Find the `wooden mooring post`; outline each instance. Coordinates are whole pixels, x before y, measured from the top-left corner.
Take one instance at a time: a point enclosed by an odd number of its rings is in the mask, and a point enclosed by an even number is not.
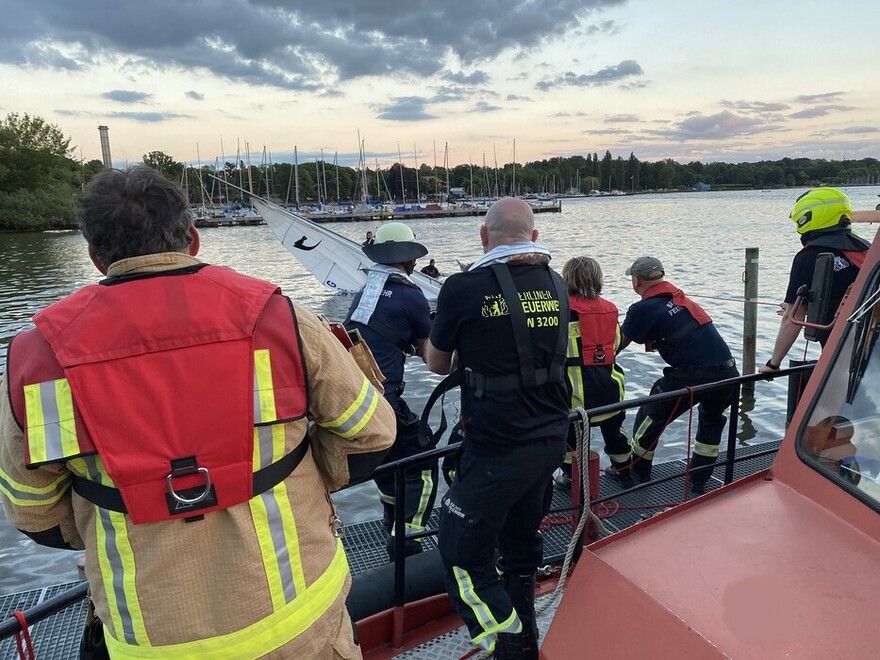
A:
[[[745,248],[745,268],[743,273],[744,293],[743,352],[741,374],[746,375],[755,373],[756,361],[757,306],[759,252],[759,248]],[[755,386],[753,381],[742,385],[743,392],[753,392]]]

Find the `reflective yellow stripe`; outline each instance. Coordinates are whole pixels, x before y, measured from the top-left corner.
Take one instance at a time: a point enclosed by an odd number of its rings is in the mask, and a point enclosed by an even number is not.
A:
[[[514,609],[510,616],[500,623],[496,620],[489,607],[480,597],[476,591],[469,573],[464,569],[458,566],[453,566],[452,571],[457,584],[461,601],[470,609],[483,632],[473,638],[472,642],[487,650],[494,649],[495,635],[500,632],[518,633],[522,631],[522,624]]]
[[[611,379],[618,384],[618,391],[619,401],[623,400],[625,395],[624,384],[624,374],[616,364],[612,365],[611,374]],[[590,418],[590,422],[593,424],[598,424],[619,414],[620,414],[620,410],[599,415],[595,415]]]
[[[334,420],[326,422],[317,422],[320,426],[342,437],[347,438],[355,436],[371,419],[379,400],[379,393],[370,383],[365,376],[358,396],[346,410]]]
[[[147,635],[136,589],[136,567],[127,532],[126,515],[100,508],[95,505],[96,521],[96,545],[99,565],[113,625],[115,633],[125,639],[128,644],[149,645],[149,639]]]
[[[61,460],[80,453],[76,434],[74,404],[69,383],[65,378],[33,384],[25,385],[23,389],[27,422],[27,434],[30,462],[35,464]]]
[[[634,455],[642,457],[646,460],[653,460],[654,456],[654,450],[644,450],[639,443],[639,441],[644,435],[650,427],[653,421],[650,417],[645,417],[640,426],[634,431],[634,435],[631,441],[631,445]]]
[[[274,610],[279,609],[292,600],[306,588],[294,518],[286,487],[283,481],[271,489],[252,498],[249,503]],[[255,469],[262,469],[284,457],[286,433],[282,423],[254,428],[254,454],[253,461]]]
[[[63,473],[54,481],[46,486],[36,487],[16,481],[7,473],[0,469],[0,492],[16,506],[45,506],[53,504],[62,498],[70,487],[71,483],[71,478],[69,474]]]
[[[269,349],[259,349],[254,351],[254,417],[255,423],[265,423],[272,422],[277,420],[273,382]]]
[[[712,445],[699,442],[695,442],[693,446],[693,453],[707,457],[716,458],[719,453],[719,445]]]
[[[94,481],[102,485],[115,488],[115,484],[110,478],[99,455],[95,454],[69,459],[66,463],[67,467],[78,476]]]
[[[420,531],[425,529],[426,518],[431,513],[428,509],[428,503],[435,489],[433,477],[431,469],[420,470],[422,485],[419,502],[416,512],[413,517],[411,522],[406,524],[407,528]]]
[[[128,645],[106,632],[105,636],[110,656],[116,660],[164,660],[171,657],[177,660],[201,660],[209,657],[215,660],[241,660],[258,658],[282,646],[304,632],[322,616],[338,598],[344,586],[349,567],[340,541],[335,555],[328,569],[299,597],[260,621],[238,631],[211,638],[178,644],[158,646],[136,646]]]

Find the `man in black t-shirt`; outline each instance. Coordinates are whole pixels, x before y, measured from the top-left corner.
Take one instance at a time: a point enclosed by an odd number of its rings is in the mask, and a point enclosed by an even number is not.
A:
[[[631,342],[644,344],[647,350],[656,350],[668,365],[650,390],[652,395],[739,376],[729,348],[704,310],[664,278],[665,272],[662,263],[652,256],[639,257],[625,273],[631,276],[632,289],[643,298],[629,307],[622,328],[621,350]],[[697,394],[690,398],[656,401],[644,404],[638,410],[633,431],[633,472],[642,481],[649,480],[656,446],[662,432],[669,423],[698,404],[699,418],[691,463],[690,485],[695,494],[704,492],[713,469],[707,467],[716,462],[722,433],[726,420],[724,412],[731,404],[733,388],[726,388]]]
[[[804,285],[811,288],[818,255],[830,252],[834,257],[829,305],[830,317],[818,321],[823,324],[830,322],[848,288],[855,281],[870,243],[853,234],[849,227],[852,216],[852,207],[846,195],[836,188],[820,187],[809,191],[798,198],[790,216],[796,227],[804,247],[794,257],[784,301],[780,311],[782,318],[771,358],[758,370],[763,373],[771,373],[779,370],[784,359],[799,335],[801,327],[795,322],[802,322],[806,315],[806,305],[801,305],[792,317],[792,312],[798,290]],[[818,336],[823,347],[829,333],[823,332]]]
[[[564,367],[569,312],[567,290],[560,276],[549,268],[549,251],[534,242],[538,236],[531,208],[521,200],[507,197],[492,205],[479,232],[485,254],[467,272],[450,275],[440,292],[426,359],[429,369],[444,375],[456,369],[461,376],[463,441],[461,460],[454,480],[441,505],[439,545],[446,572],[447,590],[457,611],[468,626],[473,642],[503,658],[538,658],[538,636],[534,608],[535,570],[544,561],[538,526],[545,513],[552,473],[562,462],[567,434],[569,396]],[[496,546],[501,557],[494,562]]]
[[[430,307],[422,290],[410,280],[417,258],[426,255],[427,249],[415,240],[411,229],[403,223],[392,222],[381,226],[376,234],[375,241],[363,246],[362,251],[377,264],[368,269],[368,283],[353,299],[345,324],[348,329],[358,329],[371,351],[384,377],[385,398],[395,410],[397,425],[397,438],[382,464],[411,456],[424,450],[419,444],[418,419],[402,397],[404,389],[404,363],[407,355],[423,356],[431,329]],[[435,463],[407,470],[405,481],[406,494],[404,519],[408,530],[423,531],[433,508],[436,495],[438,469]],[[395,507],[394,474],[375,478],[383,506],[383,522],[388,536],[386,546],[390,559],[395,558]],[[418,540],[407,539],[404,545],[406,556],[423,550]]]

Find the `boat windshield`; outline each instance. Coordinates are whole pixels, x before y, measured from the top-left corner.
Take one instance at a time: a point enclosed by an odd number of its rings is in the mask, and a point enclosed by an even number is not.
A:
[[[848,319],[843,342],[835,357],[834,365],[823,383],[813,404],[808,423],[801,431],[798,440],[801,456],[843,487],[857,493],[860,498],[880,509],[880,350],[875,350],[880,332],[880,269],[875,269],[854,311]]]

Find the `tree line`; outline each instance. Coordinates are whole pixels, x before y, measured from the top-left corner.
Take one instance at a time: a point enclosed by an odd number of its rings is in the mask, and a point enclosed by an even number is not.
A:
[[[447,169],[422,164],[417,168],[395,163],[388,168],[350,168],[323,161],[246,165],[243,161],[194,167],[158,150],[143,155],[142,162],[183,185],[193,205],[225,205],[249,197],[240,189],[284,203],[316,204],[322,202],[377,200],[397,202],[444,201],[456,193],[469,197],[539,194],[587,194],[591,191],[620,191],[628,193],[693,189],[698,184],[708,184],[713,189],[745,189],[823,185],[880,184],[880,161],[874,158],[838,161],[821,159],[795,158],[749,163],[699,162],[679,163],[671,159],[643,163],[631,152],[628,158],[614,157],[607,149],[601,159],[597,152],[496,167],[466,163]],[[0,120],[0,230],[36,230],[76,228],[77,201],[85,184],[104,167],[100,160],[76,161],[70,141],[59,128],[34,115],[12,113]]]

